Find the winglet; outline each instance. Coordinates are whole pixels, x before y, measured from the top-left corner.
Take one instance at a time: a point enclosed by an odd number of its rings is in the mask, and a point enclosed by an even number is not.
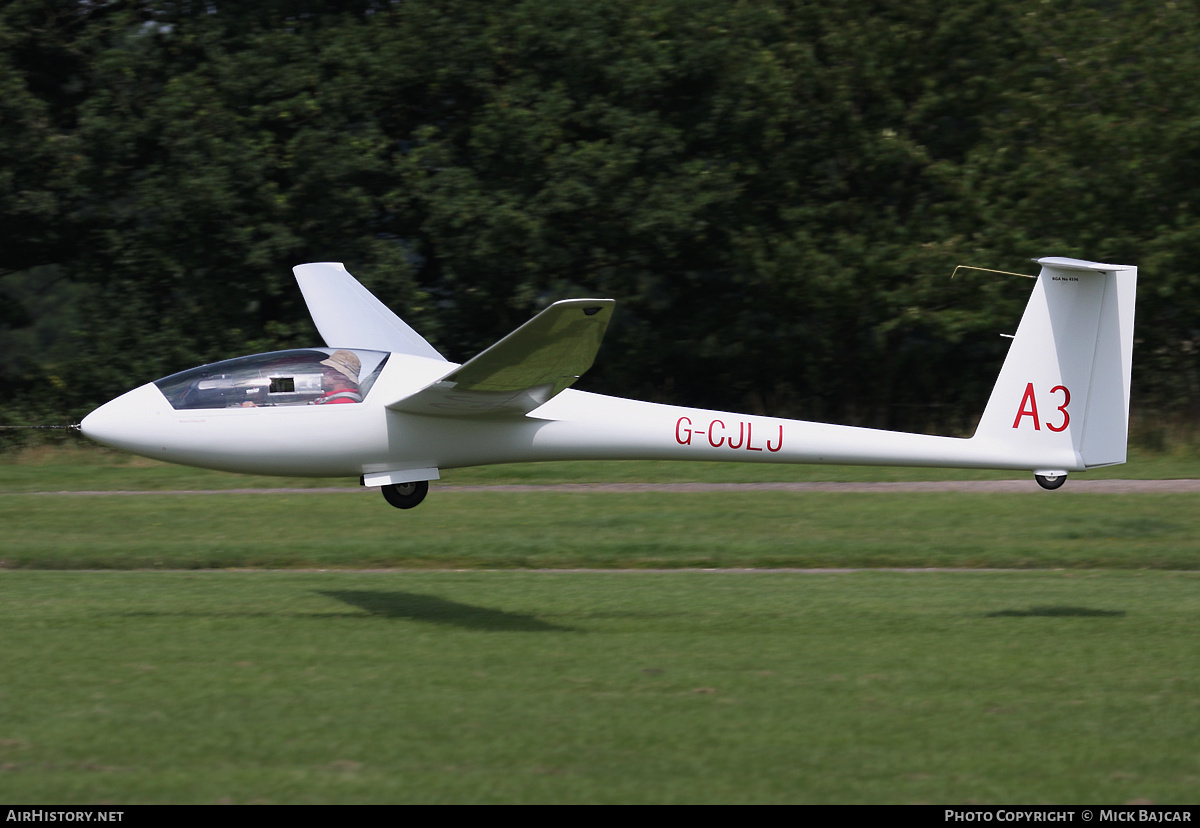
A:
[[[299,264],[293,270],[315,325],[328,346],[334,348],[344,347],[402,353],[445,361],[444,357],[420,335],[397,316],[348,273],[341,262]]]

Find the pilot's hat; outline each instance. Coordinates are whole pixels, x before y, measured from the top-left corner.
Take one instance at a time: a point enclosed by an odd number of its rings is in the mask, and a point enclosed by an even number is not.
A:
[[[357,355],[347,350],[337,350],[328,359],[320,361],[321,365],[327,366],[336,370],[357,384],[361,366],[361,362]]]

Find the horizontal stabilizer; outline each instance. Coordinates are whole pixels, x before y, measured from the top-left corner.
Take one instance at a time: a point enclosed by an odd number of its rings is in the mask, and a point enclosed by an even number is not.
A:
[[[575,299],[556,302],[516,330],[440,380],[413,394],[388,405],[390,409],[417,414],[449,416],[510,416],[528,413],[573,384],[593,364],[616,303],[608,299]]]
[[[328,346],[332,348],[349,348],[400,353],[441,360],[445,359],[428,342],[377,299],[346,271],[342,263],[327,262],[298,265],[293,270],[315,325]]]

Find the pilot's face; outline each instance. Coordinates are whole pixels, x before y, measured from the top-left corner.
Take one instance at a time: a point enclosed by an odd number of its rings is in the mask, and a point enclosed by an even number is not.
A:
[[[334,369],[327,366],[322,366],[323,384],[327,390],[336,387],[344,387],[349,384],[348,379],[342,374]]]

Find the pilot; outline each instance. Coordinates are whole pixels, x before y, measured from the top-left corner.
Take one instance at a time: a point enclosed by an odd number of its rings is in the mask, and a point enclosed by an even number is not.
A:
[[[361,368],[361,362],[357,355],[347,350],[337,350],[328,359],[321,361],[324,393],[311,402],[315,405],[330,404],[357,403],[362,402],[362,397],[359,391],[358,379]]]

